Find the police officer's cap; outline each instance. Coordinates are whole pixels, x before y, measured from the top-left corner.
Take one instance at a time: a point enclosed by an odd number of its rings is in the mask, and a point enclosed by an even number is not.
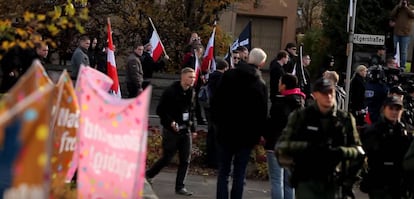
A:
[[[400,97],[396,96],[390,96],[386,98],[383,105],[386,106],[399,106],[401,108],[403,107],[403,103]]]
[[[333,90],[335,90],[335,86],[333,82],[331,80],[323,78],[319,78],[315,83],[313,88],[313,92],[329,93]]]
[[[390,94],[394,94],[403,95],[405,94],[405,91],[399,86],[393,86],[389,91]]]

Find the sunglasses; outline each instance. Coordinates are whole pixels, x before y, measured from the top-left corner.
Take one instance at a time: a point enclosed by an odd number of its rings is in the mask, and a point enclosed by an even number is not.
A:
[[[242,58],[238,57],[232,57],[235,59],[240,60]]]

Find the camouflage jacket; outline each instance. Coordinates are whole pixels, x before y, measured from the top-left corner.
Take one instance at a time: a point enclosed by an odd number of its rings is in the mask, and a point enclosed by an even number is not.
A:
[[[322,114],[315,103],[302,110],[297,110],[290,115],[288,122],[279,139],[275,150],[279,161],[282,166],[292,169],[292,178],[299,180],[311,180],[330,181],[334,179],[334,175],[339,165],[346,165],[338,163],[347,163],[344,170],[341,166],[342,180],[348,179],[348,183],[353,183],[354,179],[362,164],[364,151],[362,149],[358,133],[356,129],[355,121],[352,115],[337,109],[336,106],[327,114]]]

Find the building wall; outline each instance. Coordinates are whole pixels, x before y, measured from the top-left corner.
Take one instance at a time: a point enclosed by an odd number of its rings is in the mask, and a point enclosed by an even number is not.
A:
[[[296,32],[297,0],[246,0],[246,1],[239,2],[234,4],[224,12],[221,15],[219,23],[223,30],[227,32],[235,38],[239,35],[249,20],[252,20],[252,47],[260,47],[264,49],[268,55],[268,62],[270,62],[279,50],[284,48],[287,43],[291,42],[295,42]],[[258,2],[257,6],[254,5],[254,1]]]

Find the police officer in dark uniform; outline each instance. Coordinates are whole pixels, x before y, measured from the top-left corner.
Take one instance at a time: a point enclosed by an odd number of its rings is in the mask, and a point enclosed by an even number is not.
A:
[[[302,110],[293,112],[289,117],[288,123],[282,133],[275,150],[281,165],[292,170],[292,174],[291,178],[292,184],[296,189],[296,198],[300,199],[304,198],[309,199],[333,199],[337,197],[349,196],[354,197],[352,191],[352,186],[356,180],[356,176],[361,166],[363,152],[353,116],[349,113],[337,109],[335,101],[335,87],[333,82],[323,78],[316,81],[312,93],[315,99],[315,103]],[[341,167],[341,173],[337,172],[337,167]]]
[[[393,199],[402,199],[407,190],[405,178],[402,165],[403,159],[412,141],[412,135],[409,135],[405,129],[405,126],[400,121],[403,110],[403,103],[400,97],[394,96],[390,96],[385,99],[382,109],[383,110],[381,118],[376,123],[371,126],[360,136],[368,159],[368,170],[361,183],[363,189],[362,190],[368,193],[370,199],[388,198]]]
[[[162,143],[163,151],[163,155],[150,169],[146,171],[146,177],[149,182],[161,171],[161,169],[168,165],[178,150],[179,163],[176,180],[175,188],[176,194],[188,196],[193,194],[185,188],[184,182],[190,162],[190,157],[192,141],[192,135],[195,136],[195,130],[193,113],[192,112],[193,108],[194,94],[193,85],[196,77],[194,69],[190,68],[184,68],[181,72],[181,80],[175,82],[163,92],[156,111],[160,118],[160,121],[163,127]]]

